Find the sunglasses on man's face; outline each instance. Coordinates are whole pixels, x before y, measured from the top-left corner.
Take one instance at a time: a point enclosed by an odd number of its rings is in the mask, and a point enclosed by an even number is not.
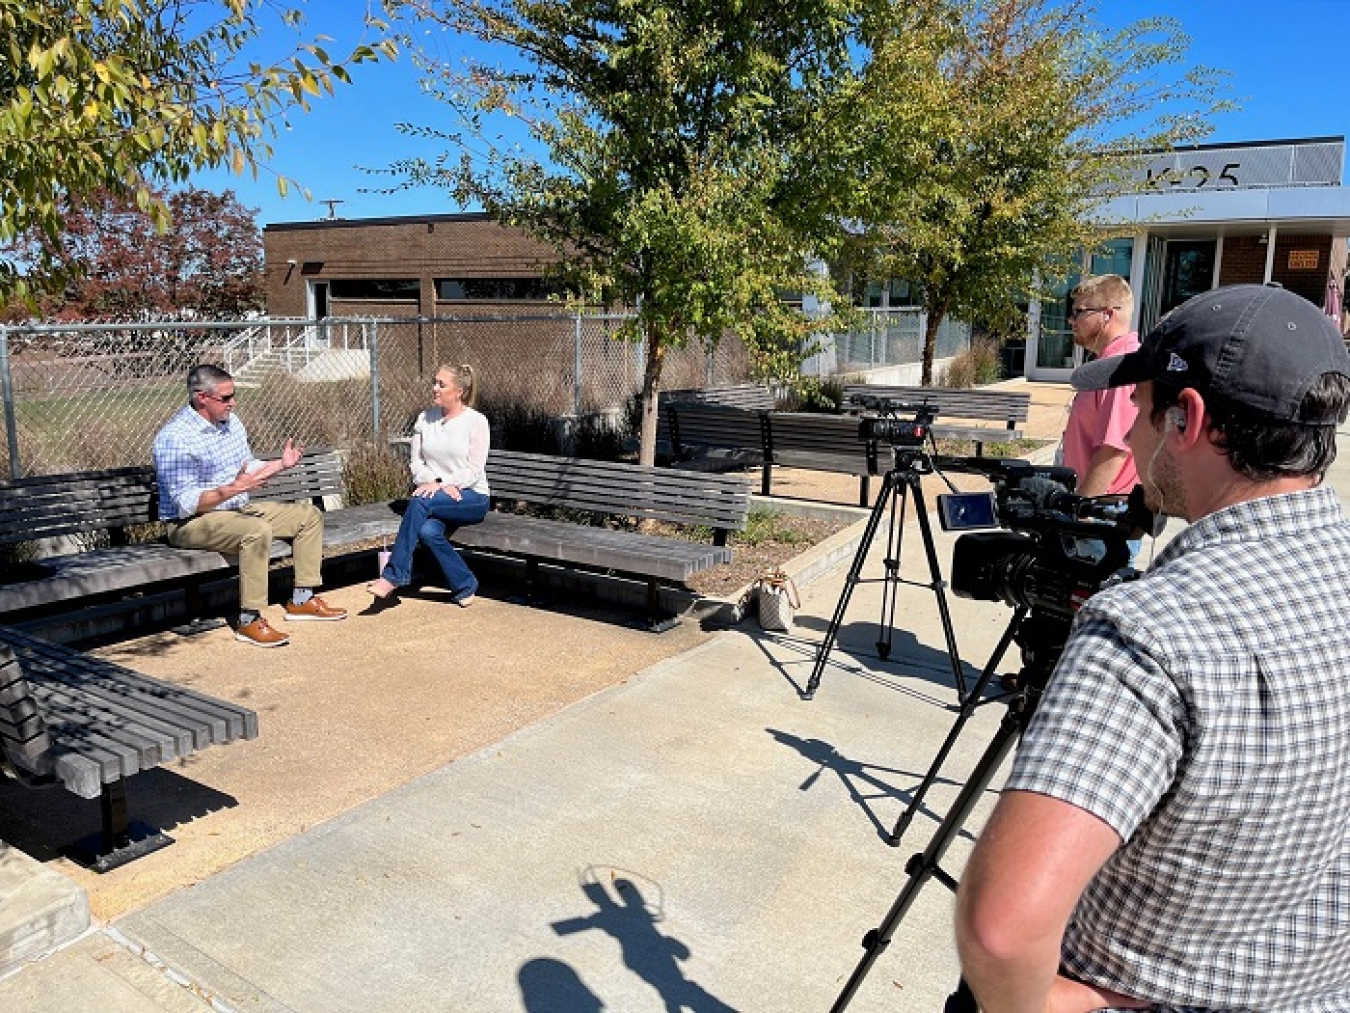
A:
[[[215,400],[222,403],[232,403],[235,399],[235,394],[218,395],[206,392],[202,392],[202,396]]]

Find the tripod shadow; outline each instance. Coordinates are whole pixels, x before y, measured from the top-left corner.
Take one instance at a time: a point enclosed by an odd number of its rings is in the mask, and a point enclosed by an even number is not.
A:
[[[625,966],[659,993],[668,1013],[736,1013],[735,1009],[713,996],[700,985],[685,976],[678,964],[692,956],[688,946],[676,938],[663,934],[656,924],[660,919],[659,910],[651,911],[636,883],[626,878],[613,879],[613,893],[600,881],[583,882],[580,888],[596,907],[593,914],[552,923],[551,927],[560,936],[591,930],[600,930],[612,936],[620,946]]]
[[[881,838],[889,843],[892,826],[883,823],[873,806],[878,800],[894,799],[907,807],[914,799],[914,790],[899,788],[882,779],[878,774],[892,774],[908,779],[922,778],[923,774],[862,762],[843,755],[831,744],[819,739],[802,737],[774,728],[765,729],[777,741],[794,749],[818,767],[799,786],[800,791],[809,791],[827,770],[836,776],[854,803],[864,812]],[[944,816],[922,805],[918,812],[938,823]],[[933,783],[958,787],[960,782],[939,778]]]
[[[861,620],[840,626],[839,635],[825,663],[825,671],[866,679],[949,709],[955,709],[954,704],[895,683],[896,676],[913,678],[956,691],[956,682],[949,656],[945,650],[922,644],[909,630],[893,629],[888,658],[883,659],[876,646],[880,628],[876,623]],[[789,669],[799,660],[812,664],[817,657],[828,621],[812,616],[798,616],[796,634],[756,633],[755,641],[767,658],[800,696],[804,692],[806,680],[797,678]],[[979,668],[962,660],[960,666],[968,687],[979,678]],[[788,661],[780,661],[769,653],[768,645],[774,645],[797,656]]]

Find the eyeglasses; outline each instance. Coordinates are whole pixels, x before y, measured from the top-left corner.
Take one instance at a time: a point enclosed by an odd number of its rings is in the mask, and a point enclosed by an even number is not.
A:
[[[1070,320],[1076,320],[1088,314],[1094,313],[1111,312],[1120,308],[1118,307],[1085,307],[1074,309],[1069,315]]]
[[[206,392],[200,392],[203,396],[217,401],[223,403],[230,403],[234,401],[236,395],[232,393],[225,395],[218,395]]]

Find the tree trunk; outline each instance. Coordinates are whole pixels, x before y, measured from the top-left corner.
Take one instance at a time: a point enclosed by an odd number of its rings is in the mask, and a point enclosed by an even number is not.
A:
[[[658,420],[658,399],[660,380],[665,352],[665,343],[658,332],[648,330],[646,337],[646,357],[642,393],[642,408],[639,453],[639,463],[648,466],[655,464],[656,435]]]
[[[946,313],[945,305],[931,309],[927,314],[922,355],[921,386],[931,386],[933,382],[933,368],[937,335]]]

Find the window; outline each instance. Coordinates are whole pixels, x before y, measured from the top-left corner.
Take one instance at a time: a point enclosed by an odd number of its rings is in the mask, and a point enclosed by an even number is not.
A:
[[[1115,274],[1124,278],[1128,281],[1131,275],[1133,247],[1133,238],[1116,238],[1106,242],[1102,251],[1092,255],[1090,268],[1092,275]]]
[[[890,278],[883,281],[854,276],[852,296],[856,305],[871,309],[892,309],[917,306],[919,302],[912,292],[910,284],[902,279]]]
[[[439,300],[526,301],[543,300],[560,293],[558,289],[541,278],[476,278],[436,279],[436,295]]]
[[[399,300],[416,301],[420,300],[420,282],[416,279],[332,279],[329,283],[329,298],[336,299],[370,301]]]

